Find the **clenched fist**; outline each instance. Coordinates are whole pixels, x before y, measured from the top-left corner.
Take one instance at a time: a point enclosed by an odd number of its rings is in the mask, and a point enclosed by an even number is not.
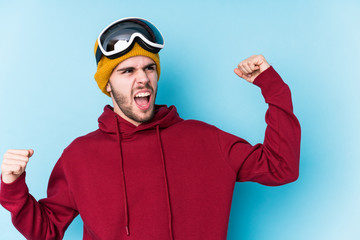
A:
[[[1,166],[2,180],[3,182],[8,184],[13,182],[24,172],[29,159],[33,154],[34,150],[30,149],[28,150],[9,150],[4,154],[3,161]]]
[[[270,66],[264,57],[265,56],[259,55],[254,55],[239,63],[237,68],[234,69],[234,72],[240,77],[244,79],[249,82],[253,83],[256,77],[264,71],[270,67]]]

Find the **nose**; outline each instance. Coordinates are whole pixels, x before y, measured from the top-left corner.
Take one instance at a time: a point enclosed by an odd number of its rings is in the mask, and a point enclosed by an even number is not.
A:
[[[136,82],[141,85],[145,85],[150,81],[148,75],[147,77],[147,73],[142,69],[137,71],[139,72],[138,73],[136,77]]]

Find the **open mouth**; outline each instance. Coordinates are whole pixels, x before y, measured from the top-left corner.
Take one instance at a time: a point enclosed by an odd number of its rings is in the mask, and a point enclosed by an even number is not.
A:
[[[144,110],[148,109],[150,105],[151,93],[149,92],[140,92],[135,95],[134,100],[138,108]]]

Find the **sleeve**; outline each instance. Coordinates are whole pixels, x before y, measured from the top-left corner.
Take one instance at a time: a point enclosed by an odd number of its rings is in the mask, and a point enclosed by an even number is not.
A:
[[[236,173],[236,181],[243,182],[248,181],[257,182],[264,185],[273,186],[280,185],[292,182],[298,178],[299,174],[300,143],[301,133],[299,122],[293,112],[290,89],[271,66],[255,79],[254,84],[260,87],[268,107],[265,117],[267,125],[265,133],[265,138],[262,144],[257,144],[253,146],[244,140],[235,136],[222,131],[218,133],[220,148],[223,153],[225,159]]]
[[[47,195],[47,198],[38,201],[31,195],[25,182],[25,172],[15,181],[9,185],[1,181],[0,196],[0,202],[11,214],[12,222],[19,232],[23,234],[26,239],[44,240],[51,239],[62,239],[65,231],[71,222],[78,214],[70,191],[67,182],[63,169],[61,158],[60,158],[53,170],[49,180]]]

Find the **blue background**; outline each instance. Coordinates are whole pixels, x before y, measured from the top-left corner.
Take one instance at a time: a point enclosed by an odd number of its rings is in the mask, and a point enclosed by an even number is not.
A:
[[[46,196],[47,181],[53,166],[65,147],[75,138],[97,128],[97,118],[110,99],[100,92],[93,78],[96,68],[93,53],[93,46],[98,33],[110,23],[122,17],[137,16],[148,19],[157,25],[165,37],[166,47],[161,52],[162,69],[157,103],[170,105],[174,104],[183,118],[202,120],[246,139],[253,144],[263,141],[265,126],[264,115],[267,108],[259,89],[236,76],[232,70],[242,60],[254,54],[263,54],[280,74],[292,90],[294,110],[302,126],[302,139],[300,177],[297,182],[281,187],[267,187],[254,183],[236,183],[227,239],[258,240],[317,240],[360,239],[360,201],[359,93],[360,87],[358,71],[360,64],[360,2],[347,0],[341,1],[264,1],[214,1],[147,1],[143,0],[131,1],[10,1],[0,0],[0,70],[0,151],[2,155],[8,148],[32,148],[36,151],[27,168],[27,180],[31,193],[38,199]],[[12,225],[9,212],[0,207],[0,239],[24,239]],[[82,239],[82,223],[79,216],[69,227],[64,239]]]

